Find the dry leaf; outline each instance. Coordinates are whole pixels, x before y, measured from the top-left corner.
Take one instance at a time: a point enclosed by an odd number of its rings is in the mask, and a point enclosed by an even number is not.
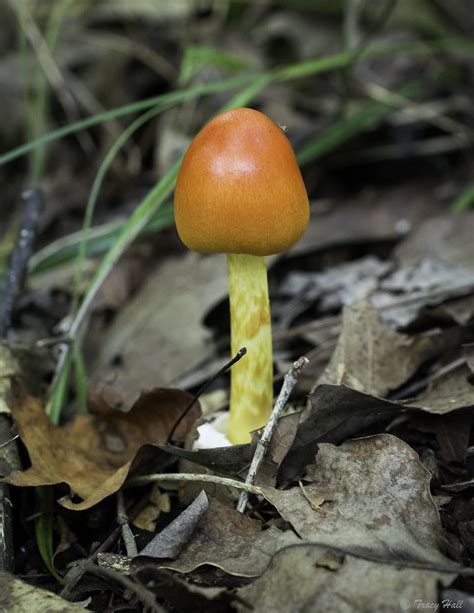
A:
[[[190,394],[178,390],[158,388],[144,392],[128,412],[113,410],[104,402],[96,406],[97,415],[78,416],[63,427],[55,426],[45,413],[39,401],[22,393],[16,385],[12,399],[12,412],[22,440],[28,451],[32,466],[27,470],[14,472],[4,479],[8,483],[19,486],[34,486],[67,483],[71,489],[71,495],[78,494],[84,501],[77,503],[66,497],[59,502],[68,509],[81,510],[89,508],[120,489],[134,463],[134,467],[141,461],[135,455],[146,444],[159,445],[165,442],[172,428],[192,398]],[[199,412],[199,408],[196,404],[177,429],[176,438],[181,440],[187,435]]]
[[[146,530],[154,533],[156,529],[156,523],[162,512],[165,513],[169,513],[171,506],[169,494],[161,490],[159,483],[155,482],[152,485],[150,492],[148,503],[133,520],[133,525],[141,529]]]
[[[158,377],[159,385],[173,385],[176,378],[203,362],[213,354],[215,345],[211,342],[211,333],[203,324],[203,318],[208,309],[227,293],[227,279],[225,258],[219,255],[202,256],[195,253],[189,253],[184,256],[167,258],[150,277],[142,290],[120,312],[107,332],[105,339],[99,348],[96,362],[90,370],[94,381],[111,381],[129,405],[132,401],[136,390],[155,385]],[[154,355],[154,359],[150,360],[150,355]]]
[[[203,565],[210,565],[219,568],[229,574],[245,577],[255,577],[260,575],[267,567],[272,556],[278,549],[299,541],[298,537],[291,531],[284,532],[273,526],[266,530],[262,530],[261,522],[251,519],[244,515],[237,512],[234,508],[210,497],[208,510],[199,523],[191,539],[177,559],[173,562],[160,563],[160,567],[181,572],[189,572]]]
[[[30,613],[34,611],[39,611],[51,613],[77,613],[84,610],[84,606],[68,602],[59,596],[50,591],[33,586],[6,572],[0,570],[0,610],[15,613]]]
[[[344,308],[342,329],[337,345],[327,369],[319,379],[318,384],[344,384],[356,390],[380,396],[386,395],[388,391],[396,389],[410,378],[423,362],[439,352],[439,343],[440,335],[421,335],[417,337],[411,337],[397,332],[382,322],[376,309],[367,302],[363,301]]]
[[[309,544],[305,546],[290,547],[276,553],[267,571],[251,584],[237,591],[244,603],[251,603],[253,612],[277,611],[281,613],[307,612],[316,613],[394,613],[403,610],[405,604],[409,602],[407,609],[416,611],[416,602],[436,604],[438,600],[438,582],[450,583],[453,577],[442,573],[370,562],[346,555],[341,562],[328,563],[328,549]],[[249,608],[237,601],[237,611],[247,613]]]
[[[207,511],[209,504],[205,491],[202,491],[189,506],[165,528],[150,541],[147,545],[133,560],[141,563],[148,558],[161,559],[163,558],[176,559],[191,537],[197,525]]]
[[[264,495],[277,509],[282,517],[292,525],[301,538],[342,548],[353,547],[369,548],[373,553],[394,558],[415,559],[431,562],[447,562],[439,550],[441,527],[437,509],[431,497],[429,485],[431,476],[420,462],[417,454],[405,443],[392,435],[379,435],[348,441],[339,447],[329,444],[321,444],[312,473],[312,483],[305,486],[305,495],[298,486],[288,490],[270,490]],[[327,500],[317,513],[306,498],[318,496],[323,491]]]

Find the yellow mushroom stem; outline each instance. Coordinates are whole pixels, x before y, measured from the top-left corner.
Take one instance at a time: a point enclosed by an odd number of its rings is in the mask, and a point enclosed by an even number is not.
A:
[[[267,271],[264,257],[238,254],[228,254],[228,270],[231,326],[231,351],[234,356],[241,347],[247,347],[247,354],[231,368],[231,378],[230,415],[228,437],[233,444],[246,443],[250,441],[250,432],[265,425],[271,413],[273,397],[272,373],[272,347],[271,326]]]

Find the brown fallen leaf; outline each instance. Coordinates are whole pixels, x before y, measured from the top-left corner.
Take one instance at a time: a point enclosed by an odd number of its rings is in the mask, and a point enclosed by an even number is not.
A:
[[[380,396],[384,396],[407,381],[425,361],[437,355],[446,343],[446,339],[438,332],[411,337],[396,331],[383,323],[377,310],[369,302],[361,301],[344,308],[343,315],[342,329],[337,345],[327,369],[319,379],[317,384],[343,384],[358,391]]]
[[[341,548],[354,547],[364,547],[381,556],[389,554],[395,559],[414,559],[432,563],[446,563],[446,559],[440,551],[442,536],[439,514],[430,494],[430,475],[421,464],[418,455],[406,443],[391,435],[385,434],[347,441],[338,447],[325,443],[320,444],[314,465],[308,468],[306,479],[312,478],[312,482],[304,487],[304,495],[299,486],[285,490],[265,490],[265,497],[292,526],[302,539]],[[323,493],[326,501],[317,513],[307,500]]]
[[[32,466],[26,470],[12,472],[4,481],[17,486],[35,486],[68,483],[72,494],[58,501],[66,508],[80,510],[90,508],[119,489],[127,477],[143,460],[145,450],[137,456],[140,449],[147,445],[157,445],[164,444],[173,426],[193,397],[180,390],[161,388],[144,391],[128,412],[113,410],[105,401],[96,401],[94,408],[95,414],[78,416],[61,428],[53,424],[45,413],[41,404],[38,400],[23,393],[18,386],[14,386],[12,394],[12,413],[17,425],[20,436],[28,451]],[[175,434],[176,440],[183,440],[200,413],[200,406],[196,403],[180,424]],[[75,493],[82,498],[83,502],[73,502],[71,498]]]
[[[162,513],[169,513],[171,508],[170,495],[162,491],[159,484],[160,483],[153,483],[150,491],[148,503],[146,505],[133,520],[133,525],[138,528],[152,532],[156,532],[156,524],[159,518]]]

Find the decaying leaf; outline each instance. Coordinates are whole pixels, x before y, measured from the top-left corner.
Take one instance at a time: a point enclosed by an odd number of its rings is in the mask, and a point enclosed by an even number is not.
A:
[[[432,423],[439,416],[448,415],[454,411],[464,411],[467,415],[474,406],[474,387],[467,382],[467,369],[446,376],[447,381],[443,382],[443,378],[433,384],[433,394],[429,392],[407,402],[391,401],[357,391],[342,385],[319,385],[309,397],[311,410],[305,420],[300,423],[294,443],[283,462],[279,474],[280,481],[290,479],[301,473],[305,466],[311,462],[319,443],[323,442],[340,443],[370,427],[377,426],[382,433],[388,421],[406,413],[412,415],[421,414],[426,422]],[[440,385],[440,389],[449,388],[449,392],[444,395],[444,402],[439,403],[434,388]],[[465,429],[469,430],[472,419],[465,416]]]
[[[18,613],[30,613],[33,611],[44,611],[50,613],[77,613],[84,610],[83,606],[68,602],[59,596],[47,590],[35,587],[4,571],[0,571],[0,610]]]
[[[415,399],[409,401],[409,405],[415,405],[420,407],[431,413],[442,415],[449,413],[456,409],[471,408],[474,404],[474,387],[469,381],[470,372],[469,367],[465,366],[435,379],[433,381],[426,391],[421,394]]]
[[[429,218],[414,232],[407,237],[397,248],[395,254],[402,264],[413,264],[427,257],[437,258],[449,263],[472,267],[474,266],[474,243],[472,239],[472,229],[474,225],[474,211],[468,211],[454,216],[450,213]]]
[[[251,453],[250,444],[244,445],[234,445],[227,447],[218,447],[206,449],[190,450],[183,449],[170,445],[162,446],[161,449],[165,452],[170,454],[216,471],[234,475],[240,472],[244,467],[248,466],[252,458]]]
[[[372,611],[387,613],[399,611],[406,602],[436,603],[438,599],[438,580],[449,584],[454,576],[431,571],[385,565],[347,556],[339,564],[339,568],[328,567],[326,560],[329,550],[309,544],[295,547],[289,547],[276,553],[267,571],[251,584],[237,590],[244,603],[252,603],[253,610],[258,612],[273,611],[280,613],[292,613],[296,611],[335,613],[360,613]],[[249,611],[244,604],[237,603],[237,609],[242,613]]]
[[[474,282],[471,268],[442,261],[436,258],[425,258],[415,263],[401,267],[385,278],[379,285],[379,290],[371,296],[371,303],[380,309],[383,320],[398,327],[405,327],[413,323],[418,317],[423,308],[439,305],[450,299],[461,298],[474,292]],[[464,302],[463,306],[451,307],[451,314],[454,319],[460,319],[460,323],[469,321],[469,302]],[[448,313],[450,308],[446,306]]]
[[[299,542],[298,537],[291,531],[284,532],[273,526],[266,530],[262,530],[261,523],[237,512],[234,508],[215,499],[209,498],[209,510],[204,514],[190,540],[176,560],[172,562],[162,562],[159,567],[182,572],[189,572],[203,565],[209,565],[214,566],[229,574],[244,577],[256,577],[263,573],[274,553],[279,549],[291,543]]]
[[[170,507],[171,507],[169,494],[161,490],[159,483],[153,483],[150,492],[149,499],[146,505],[133,520],[133,525],[143,530],[154,532],[156,529],[156,523],[162,512],[166,513],[170,512]]]
[[[298,487],[287,490],[270,490],[264,495],[277,509],[281,516],[292,525],[301,538],[342,548],[353,547],[362,547],[386,557],[424,561],[432,563],[447,561],[439,550],[441,531],[441,526],[437,510],[430,493],[430,475],[421,464],[417,454],[405,443],[392,435],[378,435],[349,441],[339,447],[329,444],[320,444],[315,466],[307,472],[311,483],[304,488],[310,498],[323,492],[326,500],[322,505],[320,512],[316,512]]]
[[[60,503],[67,508],[81,510],[89,508],[115,492],[121,487],[131,469],[135,468],[143,458],[137,457],[137,452],[145,445],[159,445],[165,442],[173,426],[192,398],[190,394],[178,390],[158,388],[143,393],[128,412],[114,410],[104,403],[96,405],[96,415],[78,416],[63,427],[55,426],[45,413],[39,401],[23,394],[17,386],[12,397],[12,411],[20,436],[28,451],[32,466],[26,470],[11,473],[4,481],[16,486],[33,486],[66,483],[71,487],[71,495],[78,494],[83,502],[73,502],[70,496],[61,499]],[[181,423],[176,432],[176,439],[183,440],[200,412],[197,403]]]
[[[158,534],[147,545],[134,560],[142,562],[144,558],[165,559],[163,558],[176,559],[191,537],[197,525],[208,509],[209,503],[205,492],[203,490],[196,498],[183,512]]]
[[[397,332],[382,322],[376,309],[367,302],[363,301],[344,308],[342,330],[335,350],[327,368],[319,380],[318,384],[344,384],[356,390],[380,396],[386,395],[388,391],[395,389],[404,383],[426,360],[439,352],[438,335],[421,335],[417,337],[411,337]]]
[[[280,289],[281,293],[294,297],[304,295],[305,299],[313,300],[318,299],[318,309],[322,311],[333,310],[344,305],[348,305],[368,297],[377,286],[378,280],[387,274],[392,268],[392,264],[378,259],[373,256],[367,256],[365,258],[333,267],[326,271],[320,272],[291,272],[285,279]]]
[[[28,392],[32,394],[41,394],[44,390],[44,383],[43,378],[51,371],[54,364],[51,353],[46,350],[33,347],[13,345],[0,341],[0,413],[10,413],[10,404],[9,400],[10,396],[11,380],[14,378],[21,383]]]
[[[123,308],[108,331],[92,371],[95,382],[111,380],[128,404],[132,403],[137,390],[156,385],[173,385],[176,378],[203,362],[212,355],[214,348],[210,338],[210,332],[203,324],[203,316],[209,308],[227,293],[227,280],[225,258],[218,255],[202,256],[195,253],[189,253],[178,258],[168,258],[150,278],[141,292]]]

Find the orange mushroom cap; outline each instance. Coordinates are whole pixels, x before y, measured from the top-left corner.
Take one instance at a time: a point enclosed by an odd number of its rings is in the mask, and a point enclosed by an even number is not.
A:
[[[298,241],[309,223],[309,203],[304,183],[291,144],[279,126],[262,113],[248,108],[240,108],[223,113],[212,120],[197,134],[186,152],[178,175],[174,199],[174,212],[177,229],[183,243],[192,250],[204,253],[236,253],[263,256],[285,251]]]

